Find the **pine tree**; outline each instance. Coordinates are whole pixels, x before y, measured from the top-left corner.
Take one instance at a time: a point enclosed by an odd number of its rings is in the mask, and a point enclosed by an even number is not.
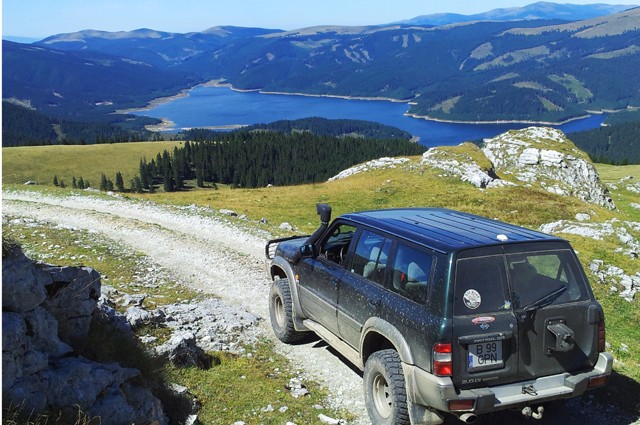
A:
[[[57,186],[55,187],[59,186],[59,184],[58,180],[57,175],[54,175],[53,182],[54,186]]]
[[[116,182],[115,183],[116,187],[119,192],[123,192],[125,191],[124,182],[122,175],[119,171],[116,174],[115,178]]]
[[[107,191],[108,189],[108,185],[107,178],[104,173],[102,173],[101,178],[101,180],[99,190],[102,191]]]
[[[80,177],[78,181],[78,188],[80,189],[84,189],[86,188],[85,183],[82,177]]]
[[[77,183],[75,176],[73,176],[72,179],[72,188],[76,189],[78,188]]]

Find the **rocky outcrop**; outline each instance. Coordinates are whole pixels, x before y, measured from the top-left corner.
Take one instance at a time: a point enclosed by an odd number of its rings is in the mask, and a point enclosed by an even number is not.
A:
[[[423,154],[422,160],[422,164],[442,170],[445,176],[454,176],[479,188],[491,188],[500,187],[513,184],[512,183],[499,179],[495,172],[494,167],[476,145],[467,142],[455,147],[448,146],[431,148]]]
[[[101,417],[101,424],[167,424],[168,420],[158,399],[147,389],[136,384],[135,380],[141,373],[136,369],[126,368],[114,363],[100,363],[74,355],[76,348],[86,345],[101,286],[100,276],[94,269],[77,267],[58,267],[35,264],[24,255],[18,247],[7,252],[3,250],[2,273],[3,306],[2,319],[2,384],[4,405],[18,406],[27,413],[32,412],[58,411],[71,416],[77,415],[78,409],[90,417]]]
[[[584,201],[611,209],[615,207],[608,190],[600,181],[598,173],[586,154],[579,150],[561,131],[549,128],[531,127],[526,129],[510,131],[491,139],[485,139],[481,149],[468,142],[455,147],[445,146],[432,148],[423,154],[422,164],[443,171],[443,175],[456,177],[479,188],[492,188],[510,185],[522,185],[538,188],[559,195],[576,197]]]
[[[482,150],[495,168],[495,172],[507,178],[512,177],[514,182],[533,187],[538,187],[549,192],[565,196],[574,196],[584,201],[612,209],[616,209],[607,189],[600,181],[598,173],[586,154],[578,149],[560,130],[538,127],[530,127],[522,130],[510,131],[491,139],[485,139]]]

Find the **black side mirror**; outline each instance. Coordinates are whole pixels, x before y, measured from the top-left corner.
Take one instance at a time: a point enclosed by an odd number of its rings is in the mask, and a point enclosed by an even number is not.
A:
[[[312,258],[314,255],[314,249],[312,244],[305,244],[300,247],[300,256],[303,258]]]
[[[331,214],[332,212],[331,208],[332,207],[327,204],[318,203],[317,205],[316,203],[317,214],[320,215],[321,222],[324,224],[328,224],[330,222],[331,218]]]

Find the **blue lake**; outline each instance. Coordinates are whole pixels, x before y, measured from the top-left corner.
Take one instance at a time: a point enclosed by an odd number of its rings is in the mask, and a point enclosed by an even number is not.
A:
[[[188,95],[156,106],[148,110],[135,112],[135,114],[168,119],[174,123],[176,130],[187,128],[222,128],[226,126],[267,123],[279,120],[289,120],[310,117],[323,117],[331,119],[355,119],[373,121],[400,128],[420,138],[420,143],[426,146],[456,145],[464,141],[492,137],[509,130],[527,127],[532,124],[471,124],[445,123],[413,118],[403,115],[409,108],[409,104],[374,100],[358,100],[334,98],[271,94],[263,94],[256,92],[238,92],[225,87],[207,87],[201,86],[189,91]],[[559,128],[566,133],[590,129],[599,127],[606,117],[604,113],[553,127]]]

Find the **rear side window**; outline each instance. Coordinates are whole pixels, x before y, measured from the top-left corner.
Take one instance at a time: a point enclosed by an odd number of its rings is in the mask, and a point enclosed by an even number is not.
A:
[[[507,295],[507,280],[504,263],[504,257],[500,254],[490,256],[459,259],[456,264],[456,273],[454,307],[455,315],[476,315],[510,309],[511,304]]]
[[[400,294],[411,300],[421,304],[425,304],[433,260],[433,256],[426,252],[402,243],[398,243],[393,267],[391,275],[391,290]]]

